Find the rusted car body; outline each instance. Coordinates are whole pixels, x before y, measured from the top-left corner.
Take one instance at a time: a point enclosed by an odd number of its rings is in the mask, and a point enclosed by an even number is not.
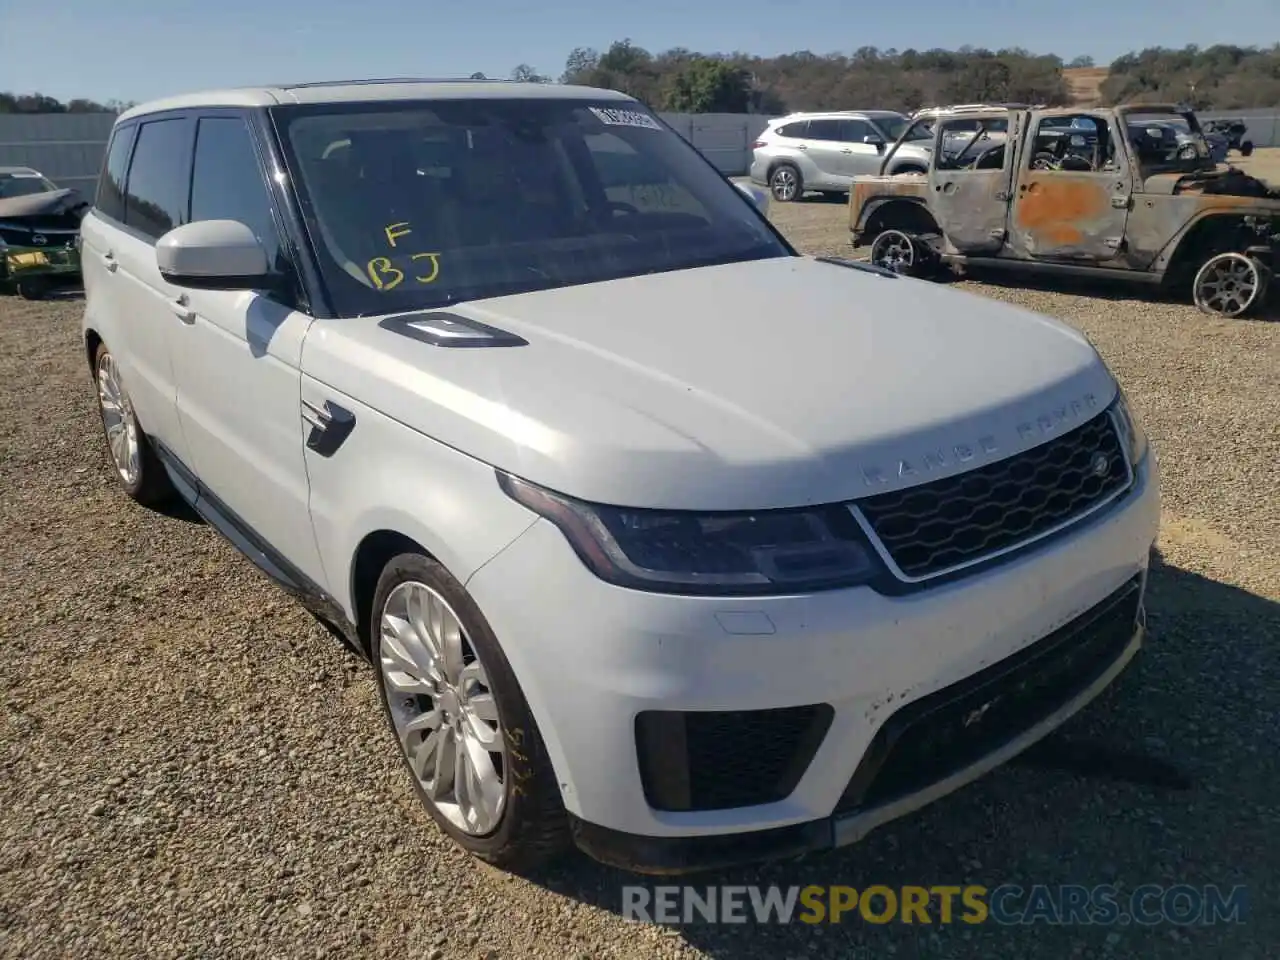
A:
[[[1208,312],[1239,317],[1262,302],[1280,247],[1280,193],[1231,166],[1214,162],[1193,112],[1175,104],[1092,109],[1045,109],[1019,104],[935,108],[913,116],[913,125],[930,124],[938,145],[955,142],[952,127],[966,130],[967,144],[935,150],[929,172],[922,176],[864,176],[855,178],[850,196],[849,223],[854,247],[872,240],[872,259],[882,266],[921,273],[932,264],[1003,267],[1121,278],[1175,287],[1189,282],[1194,300]],[[1190,136],[1169,137],[1172,123],[1190,130]],[[1224,291],[1233,295],[1215,307],[1211,301]]]

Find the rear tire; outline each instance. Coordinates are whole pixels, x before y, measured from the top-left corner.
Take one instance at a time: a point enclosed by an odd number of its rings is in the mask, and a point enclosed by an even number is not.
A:
[[[110,461],[126,494],[141,505],[157,506],[171,499],[176,493],[168,474],[156,455],[153,446],[139,423],[115,360],[103,342],[95,351],[94,370],[100,413]]]
[[[385,714],[420,801],[442,830],[458,845],[486,863],[517,873],[527,873],[562,855],[572,844],[558,782],[526,699],[500,645],[475,602],[457,580],[439,562],[415,552],[395,556],[385,567],[376,586],[369,628],[378,689]],[[458,764],[456,745],[468,759]],[[464,789],[456,788],[460,771]]]

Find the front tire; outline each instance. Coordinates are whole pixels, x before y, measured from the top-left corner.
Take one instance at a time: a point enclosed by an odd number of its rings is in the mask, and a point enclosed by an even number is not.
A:
[[[38,301],[46,298],[50,289],[49,281],[43,277],[29,277],[16,282],[16,292],[20,298],[31,301]]]
[[[149,439],[139,424],[132,402],[124,386],[118,364],[104,344],[99,344],[93,360],[100,414],[110,460],[126,494],[141,505],[154,506],[169,500],[175,492],[168,474],[156,455]]]
[[[420,801],[446,834],[469,853],[497,867],[521,873],[535,869],[562,854],[571,845],[568,824],[557,781],[531,711],[499,643],[470,595],[440,563],[421,554],[407,553],[394,557],[384,569],[375,590],[370,631],[379,695]]]

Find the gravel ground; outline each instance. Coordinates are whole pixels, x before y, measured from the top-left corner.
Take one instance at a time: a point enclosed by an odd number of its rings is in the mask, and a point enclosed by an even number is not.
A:
[[[533,883],[481,867],[453,849],[417,805],[377,710],[372,674],[205,525],[136,508],[119,493],[108,469],[78,334],[79,300],[31,304],[0,298],[0,576],[0,688],[0,956],[16,958],[127,957],[617,957],[1215,957],[1259,960],[1280,955],[1277,740],[1280,723],[1280,322],[1216,322],[1183,305],[1147,302],[1126,291],[1004,288],[963,281],[955,289],[1008,300],[1063,318],[1087,332],[1116,370],[1148,427],[1163,468],[1164,523],[1150,600],[1151,646],[1111,692],[1070,724],[1060,740],[1088,753],[1090,774],[1012,765],[846,851],[703,879],[698,883],[867,884],[1247,884],[1250,907],[1243,924],[1188,927],[845,924],[835,927],[658,927],[625,922],[620,916],[622,875],[575,858]],[[777,207],[780,226],[807,252],[848,253],[842,206],[815,202]],[[1173,761],[1190,782],[1181,790],[1141,775],[1143,764],[1107,749]]]

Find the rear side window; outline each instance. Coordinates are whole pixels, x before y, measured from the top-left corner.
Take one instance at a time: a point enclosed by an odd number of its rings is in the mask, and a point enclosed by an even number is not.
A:
[[[804,138],[808,121],[799,121],[784,125],[777,130],[777,135],[790,138]]]
[[[280,243],[269,194],[253,143],[251,132],[243,118],[201,118],[197,128],[190,201],[190,221],[222,219],[236,220],[248,226],[262,243],[271,264],[279,268]]]
[[[130,152],[136,132],[135,125],[122,128],[117,128],[113,134],[101,177],[99,181],[95,205],[96,209],[104,215],[123,223],[125,206],[125,182]]]
[[[124,222],[154,240],[185,221],[183,214],[187,206],[187,182],[189,171],[188,137],[190,129],[187,119],[176,118],[148,122],[140,125],[128,178]]]

